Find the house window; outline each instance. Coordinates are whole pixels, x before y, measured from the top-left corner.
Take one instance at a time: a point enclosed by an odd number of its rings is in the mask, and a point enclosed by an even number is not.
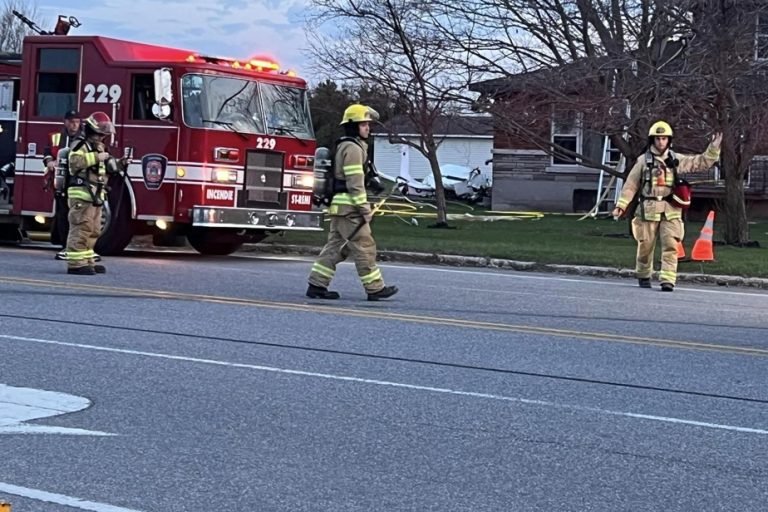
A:
[[[39,53],[39,69],[37,85],[37,97],[36,112],[38,116],[62,118],[67,111],[77,108],[78,75],[80,63],[80,49],[41,49]]]
[[[757,60],[768,60],[768,13],[762,11],[758,16],[756,21],[757,25],[756,32],[756,47],[755,56]]]
[[[580,153],[582,145],[581,115],[573,111],[555,111],[552,115],[552,142],[556,145],[573,152]],[[552,154],[552,165],[578,165],[578,162],[566,155],[558,154]]]

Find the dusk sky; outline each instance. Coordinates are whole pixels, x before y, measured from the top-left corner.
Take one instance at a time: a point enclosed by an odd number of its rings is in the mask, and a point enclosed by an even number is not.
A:
[[[71,30],[70,35],[99,35],[192,50],[207,55],[236,58],[244,58],[258,54],[273,56],[284,69],[293,69],[306,79],[311,80],[305,49],[304,17],[308,0],[97,0],[37,0],[40,16],[51,25],[40,28],[51,30],[59,14],[76,17],[82,23],[81,27]]]

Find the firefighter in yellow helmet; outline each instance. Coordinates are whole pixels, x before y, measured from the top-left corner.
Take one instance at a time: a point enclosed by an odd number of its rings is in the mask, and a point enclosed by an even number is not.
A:
[[[113,123],[105,112],[95,112],[83,121],[84,133],[70,144],[68,158],[70,178],[67,194],[69,210],[69,228],[66,251],[69,274],[88,275],[107,272],[104,266],[95,264],[94,247],[102,229],[102,207],[106,199],[108,174],[118,174],[126,165],[125,159],[116,160],[107,152],[104,139],[115,132]]]
[[[367,140],[371,130],[370,123],[378,120],[378,112],[362,104],[353,104],[344,111],[341,124],[346,135],[336,142],[333,173],[336,181],[341,185],[334,194],[329,207],[330,228],[327,242],[311,270],[306,295],[311,298],[336,299],[340,297],[338,292],[328,290],[328,286],[334,277],[337,265],[351,255],[368,299],[373,301],[388,298],[398,292],[397,286],[385,285],[380,268],[376,264],[376,245],[370,227],[372,212],[366,193],[366,176],[369,176],[370,166]]]
[[[650,126],[647,152],[638,157],[627,178],[613,214],[617,218],[623,217],[629,205],[637,195],[637,206],[632,223],[633,236],[637,240],[636,273],[640,287],[650,289],[656,239],[660,238],[662,251],[659,278],[662,291],[674,291],[677,275],[677,246],[684,236],[684,227],[681,208],[672,194],[675,179],[678,174],[707,170],[719,160],[722,133],[714,134],[708,147],[704,153],[696,155],[675,154],[670,148],[674,131],[667,122],[659,121]]]

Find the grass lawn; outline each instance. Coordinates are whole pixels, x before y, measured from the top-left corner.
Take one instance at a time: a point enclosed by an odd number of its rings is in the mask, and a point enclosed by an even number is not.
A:
[[[435,222],[433,218],[420,218],[418,227],[390,215],[378,216],[373,220],[373,231],[379,249],[447,254],[481,256],[546,263],[579,264],[634,269],[636,243],[629,235],[629,222],[609,219],[591,219],[579,220],[580,216],[547,214],[542,217],[511,220],[481,221],[453,220],[448,222],[456,229],[434,229],[427,227]],[[718,244],[719,224],[715,218],[715,262],[680,262],[678,270],[682,272],[760,277],[768,277],[768,223],[750,224],[750,239],[758,241],[761,248],[738,248]],[[270,237],[267,242],[323,246],[327,233],[288,233],[280,237]],[[687,222],[684,245],[688,256],[703,226],[703,222]],[[450,208],[455,213],[463,213],[468,211],[456,206]],[[659,267],[658,262],[661,249],[657,246],[655,269]],[[485,212],[476,210],[468,213],[479,215]]]

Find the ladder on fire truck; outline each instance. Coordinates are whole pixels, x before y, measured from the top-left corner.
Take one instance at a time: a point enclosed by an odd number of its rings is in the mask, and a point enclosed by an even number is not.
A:
[[[606,184],[608,174],[602,167],[599,172],[595,204],[591,210],[584,215],[581,219],[600,216],[609,215],[618,201],[623,183],[623,179],[611,175]],[[603,141],[601,163],[603,167],[614,167],[618,173],[623,172],[626,164],[626,160],[623,154],[619,150],[612,147],[609,135],[605,135]],[[604,204],[605,210],[600,209]]]

